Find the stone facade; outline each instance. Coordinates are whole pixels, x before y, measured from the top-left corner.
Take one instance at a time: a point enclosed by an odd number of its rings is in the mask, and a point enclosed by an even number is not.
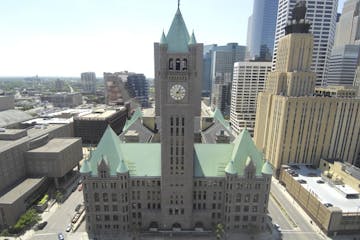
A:
[[[223,224],[227,232],[246,231],[265,231],[267,209],[272,172],[272,168],[268,162],[264,161],[262,153],[256,149],[249,133],[246,129],[231,143],[214,144],[198,143],[194,133],[196,126],[200,126],[200,103],[202,72],[202,55],[203,45],[196,43],[195,34],[189,35],[179,8],[167,35],[163,34],[160,42],[155,44],[156,104],[156,115],[161,121],[159,128],[161,134],[160,143],[136,143],[122,142],[116,134],[109,127],[105,132],[96,149],[84,163],[81,169],[84,179],[84,196],[87,213],[87,230],[96,234],[102,234],[122,232],[167,231],[182,231],[213,230],[218,223]],[[130,119],[126,126],[137,120],[140,113],[134,113],[134,120]]]

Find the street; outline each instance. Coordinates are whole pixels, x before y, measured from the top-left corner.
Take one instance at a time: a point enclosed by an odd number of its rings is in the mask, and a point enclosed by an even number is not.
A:
[[[280,227],[282,235],[282,239],[301,240],[319,240],[328,239],[318,228],[315,224],[315,226],[310,223],[310,218],[287,192],[284,187],[280,185],[278,181],[273,179],[271,187],[271,195],[269,199],[269,207],[268,209],[271,217],[274,224],[278,224]]]

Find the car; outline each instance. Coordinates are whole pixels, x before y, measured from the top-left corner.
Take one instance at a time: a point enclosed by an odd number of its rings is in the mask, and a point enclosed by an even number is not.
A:
[[[306,180],[300,179],[298,180],[297,181],[301,184],[306,184],[308,182]]]
[[[75,212],[78,212],[80,209],[82,205],[83,204],[78,204],[75,209]]]
[[[64,240],[65,239],[63,234],[62,233],[58,233],[58,240]]]
[[[82,183],[78,188],[78,191],[82,191],[83,187]]]
[[[70,232],[72,229],[72,224],[71,223],[69,224],[68,225],[66,229],[66,232]]]
[[[320,184],[323,184],[325,182],[322,180],[317,180],[316,182]]]
[[[332,207],[334,205],[330,203],[325,203],[324,206],[327,207]]]
[[[34,229],[37,230],[41,230],[47,225],[47,221],[43,221],[45,222],[42,222],[36,225]]]

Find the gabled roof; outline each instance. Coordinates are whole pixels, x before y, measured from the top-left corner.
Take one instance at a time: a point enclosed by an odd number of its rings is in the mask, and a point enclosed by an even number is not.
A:
[[[220,123],[226,128],[229,129],[230,127],[229,123],[227,123],[229,122],[225,120],[221,112],[218,108],[216,108],[213,115],[214,120],[216,120]]]
[[[135,111],[130,119],[126,121],[126,122],[123,128],[123,132],[127,131],[130,126],[136,122],[136,120],[140,119],[142,116],[141,108],[139,106]]]
[[[98,175],[98,165],[102,160],[105,157],[110,171],[109,175],[116,175],[116,170],[120,162],[123,158],[120,143],[121,143],[119,138],[109,125],[101,138],[101,139],[96,149],[92,153],[88,160],[90,167],[91,171],[91,175],[95,176]],[[85,173],[86,169],[86,166],[84,163],[80,171]]]
[[[177,53],[181,53],[188,52],[188,44],[190,39],[188,31],[185,23],[182,16],[180,9],[178,8],[166,37],[168,46],[168,52]]]

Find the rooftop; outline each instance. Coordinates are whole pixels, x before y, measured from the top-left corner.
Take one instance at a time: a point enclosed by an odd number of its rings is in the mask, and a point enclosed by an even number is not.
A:
[[[320,202],[324,204],[329,203],[336,207],[340,208],[344,212],[359,212],[360,208],[360,198],[346,198],[345,195],[348,194],[360,194],[348,185],[334,185],[328,182],[321,177],[321,169],[316,169],[308,168],[304,166],[299,166],[298,169],[291,169],[300,175],[292,178],[299,180],[301,179],[306,181],[306,183],[300,184],[306,189],[313,194]],[[319,183],[318,180],[323,180],[324,183]]]
[[[18,200],[20,197],[29,192],[30,192],[42,182],[45,178],[43,177],[41,178],[28,178],[23,181],[6,193],[2,196],[0,198],[0,204],[11,204]]]
[[[46,144],[40,147],[33,149],[27,152],[33,152],[31,153],[40,152],[45,152],[50,153],[55,152],[60,152],[79,140],[79,138],[53,138]]]
[[[0,127],[5,127],[14,124],[22,122],[33,118],[32,116],[27,113],[23,111],[13,109],[9,109],[9,110],[0,111]]]
[[[85,114],[80,117],[82,119],[92,119],[97,120],[95,119],[103,120],[111,116],[117,112],[116,110],[110,109],[98,109],[91,112],[92,113]]]

